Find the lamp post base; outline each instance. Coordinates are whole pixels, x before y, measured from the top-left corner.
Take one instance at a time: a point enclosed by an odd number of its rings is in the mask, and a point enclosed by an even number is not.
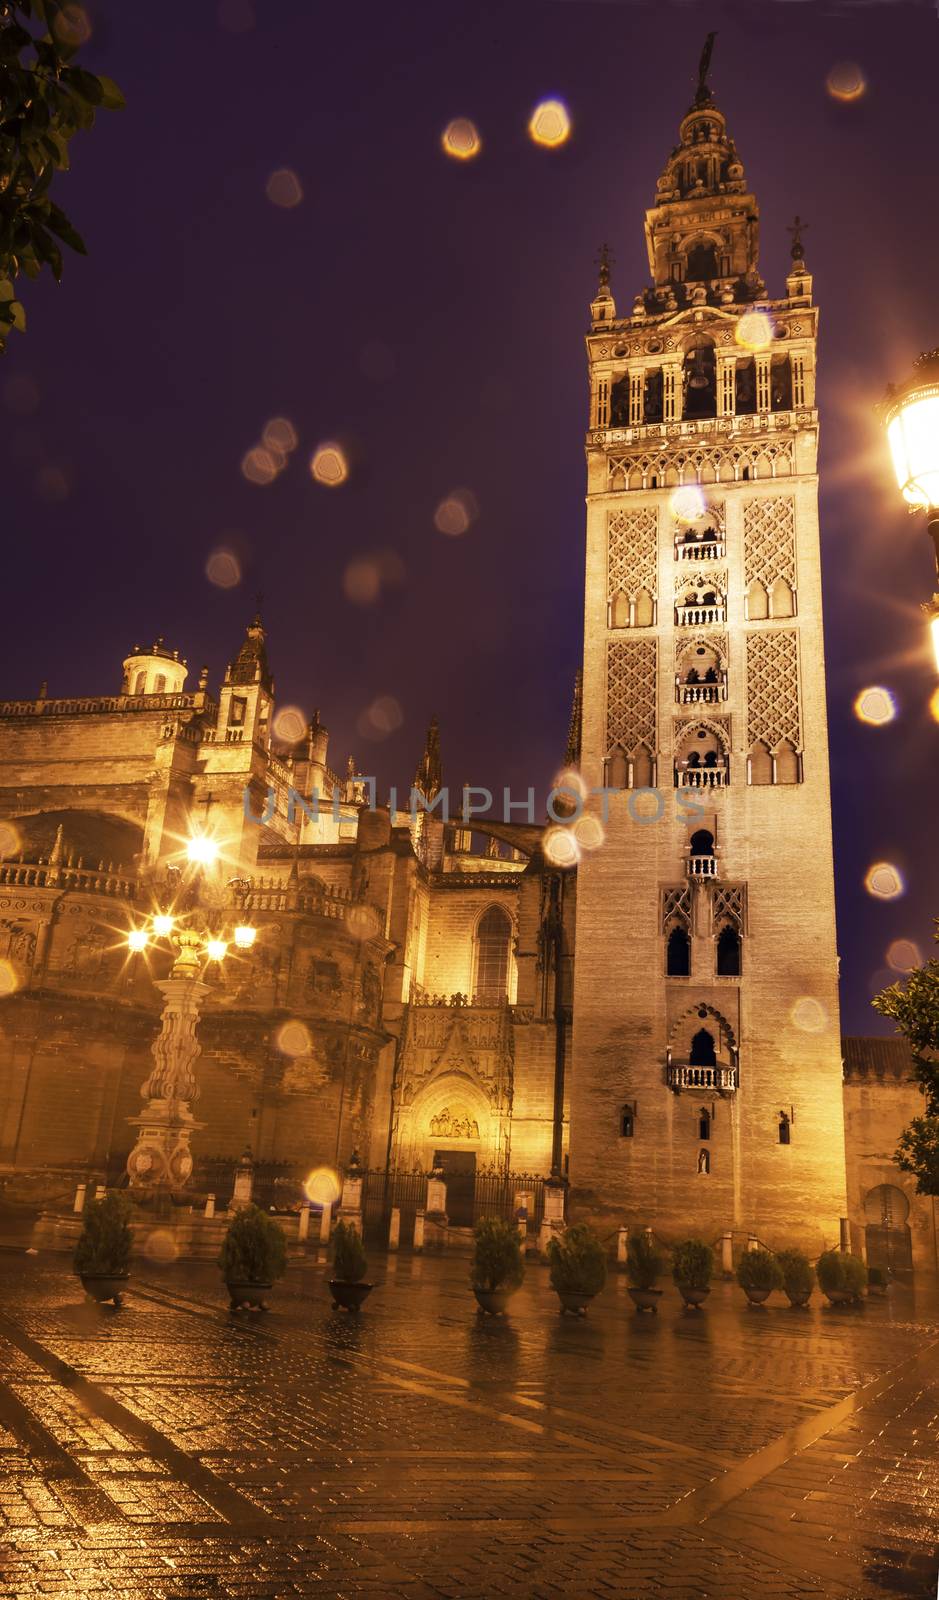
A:
[[[193,1159],[190,1148],[190,1136],[205,1125],[192,1119],[187,1102],[170,1100],[153,1100],[140,1116],[129,1120],[139,1130],[135,1145],[128,1158],[127,1171],[131,1187],[170,1190],[183,1189],[188,1182],[193,1170]]]

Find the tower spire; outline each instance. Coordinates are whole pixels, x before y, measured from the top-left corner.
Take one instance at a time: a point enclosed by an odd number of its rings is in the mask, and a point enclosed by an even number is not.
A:
[[[433,716],[429,725],[423,753],[414,778],[414,788],[428,800],[433,800],[442,788],[442,768],[440,750],[440,734],[438,718]]]

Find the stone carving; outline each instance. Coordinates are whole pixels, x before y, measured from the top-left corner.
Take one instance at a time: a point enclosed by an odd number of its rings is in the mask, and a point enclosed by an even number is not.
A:
[[[151,1047],[155,1066],[141,1087],[141,1096],[147,1103],[140,1116],[129,1120],[138,1130],[136,1142],[128,1158],[127,1170],[131,1185],[161,1188],[167,1190],[183,1188],[192,1174],[193,1162],[190,1147],[191,1133],[201,1126],[192,1119],[190,1104],[198,1095],[194,1066],[201,1049],[196,1033],[201,1008],[208,987],[188,974],[184,963],[178,957],[171,977],[155,985],[164,997],[160,1034]]]
[[[619,592],[633,599],[644,588],[654,600],[657,594],[657,557],[658,553],[657,514],[655,507],[646,507],[633,511],[612,511],[608,513],[608,596],[611,601]]]
[[[747,897],[745,885],[723,885],[715,883],[710,885],[712,897],[712,916],[713,926],[717,928],[730,924],[742,935],[746,932]]]
[[[679,887],[663,889],[661,899],[661,932],[667,934],[677,924],[690,931],[692,923],[692,909],[691,884],[686,884]]]
[[[744,507],[744,549],[746,586],[758,580],[768,592],[777,578],[784,578],[791,588],[795,588],[795,518],[794,499],[790,495],[749,500]]]
[[[441,1112],[430,1120],[430,1132],[433,1136],[478,1140],[480,1136],[477,1121],[458,1111],[452,1113],[446,1106]]]
[[[771,752],[785,740],[789,740],[796,751],[801,750],[800,702],[797,634],[794,629],[763,629],[747,634],[748,745],[762,741]]]
[[[659,487],[681,481],[706,483],[739,481],[745,475],[756,481],[788,475],[793,471],[791,449],[787,440],[760,439],[752,443],[728,441],[689,450],[650,451],[620,456],[609,455],[607,465],[609,489],[647,489],[653,487],[652,479],[656,478]],[[740,433],[748,418],[731,418]]]
[[[70,946],[62,972],[73,977],[90,979],[100,976],[105,965],[105,956],[108,946],[114,943],[113,936],[110,940],[104,930],[98,927],[91,927],[77,937]]]
[[[28,967],[32,965],[36,944],[36,936],[32,930],[20,923],[4,918],[0,923],[0,957],[10,960]]]
[[[606,744],[609,751],[619,745],[626,752],[634,751],[643,742],[652,754],[656,748],[656,643],[654,639],[627,640],[615,639],[608,642],[607,724]]]

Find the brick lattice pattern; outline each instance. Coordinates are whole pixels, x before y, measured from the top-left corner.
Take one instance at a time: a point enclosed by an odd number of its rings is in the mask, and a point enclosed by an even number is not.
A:
[[[749,633],[747,642],[748,745],[762,741],[771,752],[788,739],[796,750],[801,750],[801,732],[797,633],[793,628]]]
[[[645,507],[637,510],[610,512],[608,516],[608,595],[611,600],[619,593],[634,597],[644,588],[654,600],[657,595],[657,513],[655,507]]]
[[[792,496],[751,499],[744,506],[745,585],[759,580],[768,591],[777,578],[784,578],[791,588],[795,588],[795,505]]]
[[[608,646],[607,748],[611,749],[618,745],[629,753],[645,742],[651,754],[656,747],[656,640],[610,640]]]

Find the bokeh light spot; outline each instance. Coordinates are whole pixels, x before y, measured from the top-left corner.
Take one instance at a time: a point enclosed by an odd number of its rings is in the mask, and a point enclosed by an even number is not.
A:
[[[605,837],[605,831],[601,822],[598,818],[591,816],[582,816],[571,824],[572,830],[579,847],[583,850],[591,850],[599,848],[603,844]]]
[[[267,199],[280,208],[290,209],[299,205],[304,197],[301,183],[295,171],[287,167],[277,169],[270,174],[266,186]]]
[[[685,485],[673,491],[669,501],[669,509],[674,519],[682,524],[692,524],[700,520],[705,516],[707,508],[703,491],[696,485]]]
[[[357,719],[357,729],[361,736],[374,740],[384,739],[397,730],[403,724],[403,714],[400,704],[393,696],[383,695],[375,699]]]
[[[262,433],[262,445],[273,453],[288,454],[297,447],[298,439],[296,429],[290,420],[284,417],[274,417],[267,422]]]
[[[343,589],[347,598],[355,604],[365,606],[373,603],[378,599],[381,586],[381,572],[377,562],[368,558],[362,558],[349,563],[343,574]]]
[[[560,789],[572,796],[577,796],[582,802],[587,799],[589,792],[588,786],[582,775],[577,769],[568,767],[563,769],[555,775],[552,785],[553,789]]]
[[[474,158],[481,150],[482,142],[475,124],[469,118],[459,117],[449,123],[442,134],[441,143],[446,154],[454,159],[465,161]]]
[[[381,932],[382,925],[379,913],[370,905],[354,904],[347,910],[344,922],[346,932],[355,939],[363,940],[375,937]]]
[[[155,1228],[145,1235],[141,1243],[141,1252],[147,1259],[160,1263],[169,1263],[175,1261],[179,1254],[179,1249],[173,1234],[169,1229]]]
[[[281,708],[276,712],[273,724],[274,732],[279,740],[289,744],[295,743],[303,738],[307,730],[308,722],[304,712],[297,706],[288,705]]]
[[[313,1048],[309,1031],[305,1024],[298,1019],[290,1019],[282,1024],[275,1035],[276,1046],[282,1053],[292,1057],[297,1057],[309,1054]]]
[[[831,97],[842,102],[854,101],[863,96],[867,87],[866,78],[860,66],[855,61],[842,61],[833,66],[826,79],[826,87]]]
[[[796,1000],[790,1010],[790,1019],[795,1027],[801,1031],[814,1034],[824,1031],[828,1021],[828,1015],[825,1006],[816,998],[804,996]]]
[[[903,894],[905,886],[901,873],[894,865],[886,862],[881,862],[871,865],[863,882],[867,891],[872,897],[888,900],[896,899]]]
[[[859,720],[869,725],[878,726],[891,722],[897,714],[896,700],[888,689],[878,686],[864,688],[857,696],[854,702],[854,711]]]
[[[559,866],[570,866],[576,864],[580,857],[580,847],[571,828],[560,825],[547,829],[543,837],[543,851],[546,858],[551,864]]]
[[[255,446],[244,455],[241,465],[242,474],[250,482],[263,487],[272,483],[281,469],[283,458],[279,453],[262,446]]]
[[[18,979],[15,969],[9,960],[0,960],[0,999],[14,993],[18,986]]]
[[[929,702],[929,710],[932,717],[939,724],[939,686],[934,691]]]
[[[914,941],[902,938],[893,941],[889,946],[886,953],[887,964],[895,971],[907,973],[922,965],[922,957],[920,949]]]
[[[5,820],[0,822],[0,859],[6,859],[18,855],[23,847],[20,832],[13,822]]]
[[[311,458],[310,470],[315,481],[327,487],[336,487],[348,480],[349,468],[345,453],[340,445],[334,442],[326,442],[319,445]]]
[[[303,1185],[307,1198],[314,1204],[322,1206],[331,1205],[340,1195],[341,1187],[338,1175],[333,1169],[326,1167],[319,1167],[310,1172]]]
[[[567,108],[561,100],[549,99],[540,102],[533,112],[528,125],[529,134],[533,141],[542,146],[554,148],[564,144],[571,134],[571,121]]]
[[[465,488],[453,489],[438,505],[434,515],[434,523],[438,531],[449,536],[459,536],[466,533],[478,514],[478,503],[472,492]]]
[[[765,312],[758,310],[749,310],[743,314],[736,325],[735,340],[737,344],[750,351],[766,350],[771,344],[773,337],[773,327],[771,319]]]
[[[206,563],[206,576],[215,586],[225,589],[234,588],[241,580],[242,574],[239,559],[233,551],[225,547],[219,547],[210,554]]]

